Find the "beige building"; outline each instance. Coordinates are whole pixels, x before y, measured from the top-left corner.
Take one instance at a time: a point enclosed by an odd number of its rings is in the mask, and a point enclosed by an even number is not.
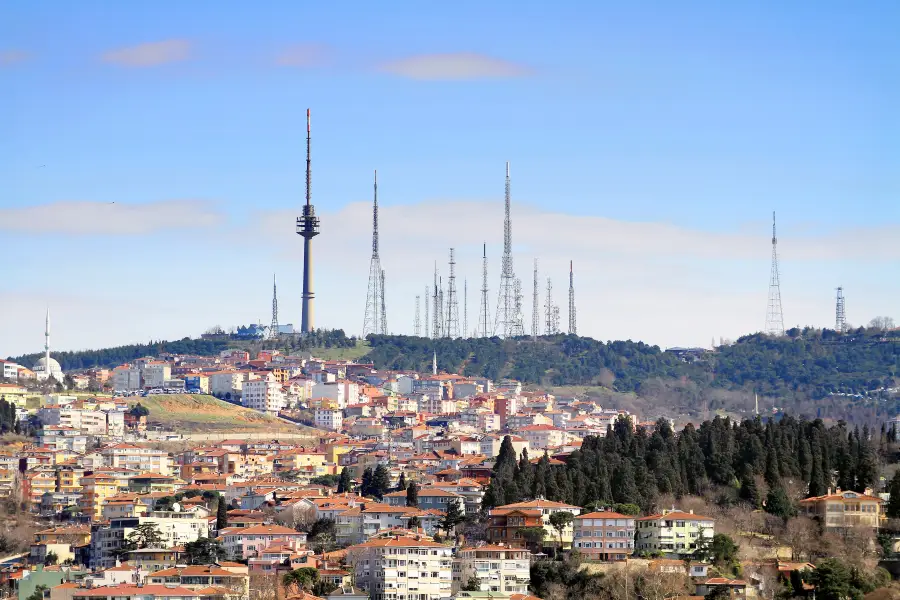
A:
[[[262,412],[275,414],[285,408],[286,400],[282,390],[282,385],[271,376],[268,376],[264,379],[247,381],[243,382],[241,402],[243,406]]]
[[[454,595],[474,577],[480,581],[480,591],[528,595],[528,585],[530,581],[530,553],[526,548],[501,545],[487,545],[479,547],[461,548],[454,559],[452,567],[452,590]]]
[[[712,518],[694,514],[692,510],[688,512],[676,510],[665,510],[661,513],[636,519],[637,530],[635,546],[638,551],[661,552],[667,555],[689,556],[694,553],[701,538],[710,539],[714,536],[715,522]]]
[[[368,592],[372,600],[441,600],[452,596],[452,548],[421,537],[388,536],[374,539],[347,549],[347,559],[354,573],[355,586]]]
[[[875,529],[879,528],[884,517],[882,509],[883,501],[879,498],[871,495],[871,490],[866,490],[867,494],[850,491],[843,491],[839,488],[822,496],[808,498],[800,501],[801,510],[807,515],[813,517],[819,517],[826,529],[838,529],[856,526],[862,526]]]
[[[635,528],[636,522],[635,517],[612,512],[603,511],[590,513],[576,517],[574,523],[574,534],[573,549],[577,551],[588,558],[607,561],[617,561],[627,559],[634,551]]]
[[[167,453],[163,451],[124,443],[120,443],[100,449],[100,453],[106,466],[116,468],[123,468],[135,471],[155,473],[168,476],[174,474],[174,459]]]

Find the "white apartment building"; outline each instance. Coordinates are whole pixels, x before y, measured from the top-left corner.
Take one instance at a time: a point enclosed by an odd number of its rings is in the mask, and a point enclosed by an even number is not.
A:
[[[209,393],[218,397],[227,397],[230,393],[230,397],[240,396],[242,389],[244,374],[237,371],[221,371],[209,374]]]
[[[164,511],[154,511],[145,516],[111,519],[109,525],[100,527],[92,532],[91,547],[91,567],[104,569],[116,566],[116,551],[122,547],[130,534],[143,524],[154,524],[164,540],[163,548],[170,548],[183,545],[209,535],[209,526],[207,518],[198,518],[193,513]]]
[[[286,400],[282,390],[282,385],[271,376],[268,376],[264,379],[253,380],[243,382],[242,391],[241,402],[243,406],[262,412],[276,414],[286,407]]]
[[[327,398],[333,400],[339,408],[344,408],[350,404],[355,404],[359,402],[359,387],[356,383],[344,380],[317,382],[312,388],[310,399]]]
[[[117,468],[124,468],[141,472],[150,472],[168,476],[173,475],[174,459],[166,452],[158,450],[121,443],[103,448],[99,452],[103,459],[105,466]]]
[[[343,415],[341,409],[323,408],[316,408],[314,415],[315,425],[316,427],[333,431],[337,431],[341,429],[343,421]]]
[[[129,365],[125,365],[118,367],[113,370],[113,389],[118,392],[141,390],[141,372],[138,367]]]
[[[508,594],[528,594],[528,587],[530,580],[530,551],[525,548],[498,544],[478,547],[461,548],[454,559],[452,567],[452,590],[455,595],[473,576],[480,580],[480,591],[498,592]]]
[[[421,395],[419,401],[419,412],[441,415],[452,414],[457,413],[457,405],[455,400],[442,398],[439,392],[427,393]]]
[[[142,382],[144,388],[152,389],[165,387],[167,381],[171,380],[171,368],[168,363],[160,361],[153,361],[145,364],[141,370]]]
[[[17,381],[18,377],[18,371],[21,367],[16,363],[0,359],[0,376],[4,379],[12,381]]]
[[[418,539],[411,537],[393,536],[373,539],[347,549],[348,561],[355,574],[354,580],[357,587],[368,592],[372,600],[441,600],[452,596],[452,563],[451,548],[426,539]]]
[[[88,435],[83,434],[78,430],[70,427],[54,425],[45,425],[38,436],[39,444],[42,448],[49,448],[57,450],[67,450],[78,453],[86,453]]]
[[[568,434],[563,430],[551,425],[530,425],[516,429],[516,432],[528,441],[530,447],[539,450],[557,447],[566,442],[568,438]]]
[[[107,431],[107,420],[105,412],[75,408],[69,405],[60,406],[51,404],[38,410],[37,416],[43,425],[58,425],[78,430],[91,435],[105,435]]]

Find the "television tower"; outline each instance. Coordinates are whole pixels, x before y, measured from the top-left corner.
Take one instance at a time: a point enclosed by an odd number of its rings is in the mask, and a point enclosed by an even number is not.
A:
[[[269,334],[269,339],[276,339],[279,335],[278,312],[277,289],[275,274],[273,274],[273,287],[272,310],[272,316]]]
[[[838,287],[836,290],[836,319],[835,330],[839,333],[843,333],[847,331],[847,327],[845,311],[845,299],[842,287]]]
[[[450,248],[449,272],[447,296],[447,314],[445,336],[452,338],[460,337],[459,330],[459,311],[456,287],[455,264],[455,253],[454,248]]]
[[[314,329],[314,294],[312,280],[312,238],[320,233],[320,220],[315,214],[315,210],[311,202],[311,143],[310,110],[307,109],[307,149],[306,172],[306,202],[303,208],[302,216],[296,219],[296,233],[304,238],[304,258],[302,304],[301,334],[308,334]]]
[[[419,337],[421,333],[420,308],[420,296],[416,294],[415,299],[415,308],[413,330],[414,328],[414,336]]]
[[[467,338],[469,337],[467,326],[467,281],[468,280],[464,279],[464,290],[463,313],[462,337]]]
[[[377,192],[377,169],[374,175],[372,254],[370,261],[370,269],[362,335],[364,339],[368,334],[385,334],[384,325],[380,322],[382,314],[382,271],[379,252],[378,215]]]
[[[546,328],[545,333],[547,335],[556,335],[559,331],[559,308],[553,304],[552,293],[552,282],[551,278],[547,278],[547,290],[545,304],[545,324]]]
[[[490,324],[490,320],[488,298],[488,273],[487,269],[488,265],[486,254],[486,242],[483,247],[483,260],[481,298],[479,314],[479,322],[476,335],[485,338],[490,337],[491,334],[489,330]]]
[[[432,328],[432,337],[435,339],[441,337],[441,325],[442,313],[440,305],[438,276],[437,263],[435,263],[433,292],[432,299],[433,303]]]
[[[538,271],[538,259],[534,258],[533,283],[533,295],[532,318],[532,337],[536,339],[540,334],[540,317],[539,294]]]
[[[573,270],[573,263],[570,259],[569,295],[569,299],[568,318],[569,318],[568,331],[569,335],[577,335],[576,318],[575,296]]]
[[[521,278],[515,278],[514,287],[514,305],[512,325],[509,332],[509,337],[519,337],[525,335],[524,326],[523,299]]]
[[[780,336],[784,335],[784,326],[780,288],[780,280],[777,253],[777,242],[775,220],[775,213],[773,213],[772,258],[765,329],[765,333],[775,336]]]
[[[430,300],[430,295],[429,286],[425,285],[425,293],[423,297],[425,300],[424,304],[425,308],[424,321],[424,337],[429,338],[431,337],[430,333],[431,329],[429,314]]]
[[[385,272],[382,268],[380,276],[380,286],[379,290],[380,294],[380,321],[379,323],[382,335],[387,335],[386,316],[385,293]]]
[[[510,213],[511,197],[510,184],[509,161],[506,165],[505,192],[504,248],[501,269],[501,276],[497,310],[495,316],[494,332],[501,337],[511,337],[515,318],[515,279],[511,249],[511,217]]]

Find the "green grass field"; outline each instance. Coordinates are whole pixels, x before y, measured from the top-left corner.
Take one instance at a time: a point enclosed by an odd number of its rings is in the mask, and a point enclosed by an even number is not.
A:
[[[129,405],[139,403],[150,411],[148,421],[152,424],[158,424],[173,431],[195,433],[206,431],[277,431],[281,432],[298,431],[298,427],[271,416],[256,411],[231,404],[207,395],[174,394],[141,397],[129,397]]]
[[[367,341],[357,341],[356,346],[352,348],[313,348],[308,351],[312,356],[326,360],[357,360],[369,352],[370,347]]]

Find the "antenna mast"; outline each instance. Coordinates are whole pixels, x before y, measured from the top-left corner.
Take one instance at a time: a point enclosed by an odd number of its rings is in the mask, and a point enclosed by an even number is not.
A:
[[[575,295],[573,269],[573,261],[570,260],[569,292],[569,305],[568,310],[569,316],[568,333],[571,335],[577,335],[576,318]]]
[[[467,281],[468,280],[464,279],[464,289],[463,312],[462,337],[467,338],[469,337],[467,326]]]
[[[269,334],[270,339],[276,339],[279,335],[277,288],[275,274],[273,274],[273,288],[272,311],[272,317]]]
[[[454,248],[450,248],[449,272],[447,296],[447,324],[445,334],[447,337],[454,338],[460,337],[459,328],[459,311],[456,287],[455,264],[455,252]]]
[[[377,169],[374,174],[372,253],[370,261],[370,269],[364,318],[363,333],[364,338],[370,334],[386,334],[386,327],[382,321],[383,309],[383,292],[382,287],[383,281],[379,250],[378,218]]]
[[[552,297],[552,280],[548,277],[547,282],[545,306],[545,325],[546,329],[545,334],[549,336],[557,334],[559,331],[559,307],[554,305]]]
[[[538,271],[538,259],[534,258],[533,283],[533,295],[532,318],[532,336],[535,340],[540,334],[540,315],[539,294]]]
[[[420,308],[420,296],[416,294],[415,299],[415,308],[413,330],[414,328],[414,336],[419,337],[421,333]]]
[[[442,312],[439,303],[440,298],[439,298],[438,275],[437,264],[435,261],[434,279],[432,301],[433,301],[432,328],[432,336],[435,340],[441,336],[441,326]]]
[[[387,335],[386,316],[385,293],[385,272],[382,268],[380,275],[380,286],[379,290],[380,294],[380,326],[382,335]]]
[[[429,286],[425,285],[425,293],[423,297],[425,300],[424,304],[425,308],[424,323],[424,337],[430,338],[431,328],[429,313],[430,305],[431,303]]]
[[[835,289],[837,293],[836,298],[836,319],[835,330],[839,333],[845,333],[848,329],[846,321],[845,308],[845,299],[842,287],[839,287]]]
[[[301,333],[306,334],[314,330],[314,299],[312,269],[312,238],[320,234],[320,220],[315,214],[315,210],[311,202],[311,124],[310,110],[307,109],[307,149],[306,172],[306,202],[303,208],[302,216],[296,219],[296,233],[304,238],[304,256]]]
[[[772,244],[772,252],[771,267],[767,309],[765,329],[765,333],[774,336],[784,336],[784,326],[780,286],[780,279],[777,252],[777,242],[775,218],[775,214],[773,211]]]
[[[509,161],[506,166],[505,191],[504,247],[501,268],[501,278],[497,309],[494,328],[495,332],[502,337],[512,337],[515,315],[515,278],[511,250],[511,193],[509,167]]]
[[[481,300],[479,314],[479,323],[476,335],[486,338],[490,336],[489,326],[490,320],[488,298],[488,264],[486,254],[486,242],[483,247],[483,260],[482,277]]]

